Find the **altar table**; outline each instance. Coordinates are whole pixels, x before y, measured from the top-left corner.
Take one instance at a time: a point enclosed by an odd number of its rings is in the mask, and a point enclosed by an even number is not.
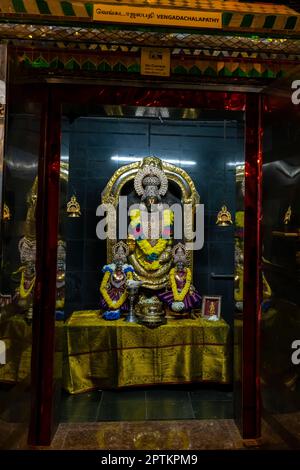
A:
[[[201,318],[196,319],[168,320],[167,324],[153,329],[133,323],[127,323],[122,319],[115,321],[106,321],[101,318],[99,311],[78,311],[73,313],[66,323],[65,337],[66,341],[63,378],[64,388],[71,393],[79,393],[95,388],[103,389],[130,386],[145,386],[157,384],[180,384],[194,382],[208,382],[229,383],[231,378],[230,357],[230,328],[224,320],[214,322],[205,320]]]

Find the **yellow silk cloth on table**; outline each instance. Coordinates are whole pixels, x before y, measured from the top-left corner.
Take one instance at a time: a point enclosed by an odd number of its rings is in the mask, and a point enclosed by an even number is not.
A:
[[[32,326],[26,322],[23,314],[17,314],[1,321],[0,326],[0,340],[5,341],[6,351],[6,364],[0,364],[0,382],[13,383],[20,382],[30,375],[31,363],[32,335]],[[58,360],[62,354],[63,322],[56,322],[56,329],[55,362],[58,363]]]
[[[0,340],[4,341],[6,349],[6,364],[0,365],[0,381],[3,382],[13,383],[21,381],[30,374],[31,354],[32,337],[31,328],[25,321],[23,315],[15,315],[0,323]]]
[[[113,388],[127,386],[175,383],[186,383],[194,381],[210,381],[222,383],[227,383],[231,381],[230,366],[230,329],[224,320],[213,322],[201,319],[191,320],[168,320],[168,324],[152,329],[137,324],[127,323],[122,319],[115,321],[106,321],[101,318],[99,311],[79,311],[73,313],[66,325],[67,356],[64,361],[64,388],[71,393],[78,393],[94,388]]]

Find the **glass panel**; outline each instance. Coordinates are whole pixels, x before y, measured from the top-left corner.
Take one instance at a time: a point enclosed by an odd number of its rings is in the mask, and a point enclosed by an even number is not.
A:
[[[235,304],[234,323],[233,346],[233,370],[234,392],[234,402],[235,418],[241,427],[242,422],[242,380],[243,358],[243,343],[242,339],[243,335],[243,314],[244,292],[244,218],[245,208],[244,204],[245,190],[245,165],[243,161],[236,159],[235,164],[236,192],[235,231],[234,235],[235,247],[234,276],[234,298]],[[241,132],[245,131],[241,128]]]
[[[290,447],[300,447],[299,433],[300,391],[299,365],[300,361],[300,315],[299,238],[300,208],[299,190],[300,186],[300,159],[299,154],[300,136],[299,132],[300,112],[298,101],[299,91],[292,75],[288,80],[283,81],[269,90],[266,100],[263,164],[263,277],[264,299],[262,307],[262,352],[261,375],[263,404],[265,411],[265,420],[279,433],[283,440],[283,445]],[[300,74],[295,74],[294,78],[298,79]]]
[[[22,435],[22,444],[26,443],[30,408],[30,368],[32,337],[31,325],[32,313],[32,304],[35,281],[35,264],[36,242],[35,212],[37,196],[37,174],[40,139],[40,104],[24,102],[15,104],[12,98],[8,116],[7,135],[7,141],[4,162],[4,185],[3,190],[4,214],[2,226],[2,252],[0,286],[1,300],[0,340],[4,341],[6,349],[6,355],[5,364],[0,365],[1,421],[1,445],[5,448],[12,448],[18,445]]]
[[[243,211],[243,200],[236,205],[236,168],[240,177],[244,159],[244,128],[243,113],[235,112],[222,113],[214,112],[207,113],[203,110],[149,107],[105,106],[94,114],[86,115],[68,105],[63,111],[61,161],[66,175],[61,189],[70,204],[61,204],[59,238],[66,242],[66,278],[64,311],[67,337],[63,378],[63,386],[68,393],[96,390],[88,399],[64,396],[62,410],[62,420],[70,421],[83,420],[163,419],[167,417],[184,419],[210,417],[221,418],[233,416],[232,401],[232,355],[230,337],[235,311],[234,287],[235,213]],[[138,162],[149,155],[153,155],[185,171],[192,180],[204,206],[204,248],[194,252],[193,285],[202,297],[221,296],[221,316],[225,321],[226,337],[219,336],[220,350],[226,344],[224,375],[214,376],[212,358],[215,352],[213,346],[207,369],[178,372],[175,378],[171,369],[161,381],[162,372],[154,379],[149,371],[156,360],[153,355],[156,347],[158,356],[163,353],[157,341],[161,327],[151,330],[143,328],[144,342],[151,331],[153,341],[140,356],[142,346],[126,347],[126,332],[113,330],[113,325],[125,325],[126,312],[117,323],[102,320],[99,309],[102,304],[99,289],[103,276],[102,267],[111,263],[111,254],[107,252],[107,241],[97,238],[96,227],[100,220],[95,211],[100,204],[107,184],[117,170],[123,171],[124,166]],[[135,407],[138,411],[126,413],[126,407],[114,401],[129,399],[125,392],[113,394],[106,390],[122,386],[150,385],[157,384],[156,396],[165,401],[165,406],[153,407],[154,393],[146,392],[146,400],[141,398],[146,391],[136,392]],[[183,392],[175,384],[169,394],[185,393],[189,398],[188,410],[182,411],[178,406],[171,412],[169,408],[170,399],[161,388],[168,382],[187,385]],[[188,344],[188,336],[200,318],[193,320],[184,331],[184,321],[167,318],[168,325],[182,325],[177,340],[183,336],[183,356],[193,354]],[[132,179],[122,189],[131,201],[136,199]],[[180,198],[180,190],[171,182],[167,188],[174,201]],[[198,351],[191,362],[199,363],[202,353]],[[144,407],[147,400],[152,411],[147,414]],[[131,349],[137,351],[131,361],[130,354]],[[201,315],[200,304],[195,315]],[[163,365],[156,363],[157,372]],[[105,336],[107,328],[111,328],[110,334]],[[165,350],[173,349],[170,343]],[[217,313],[217,303],[212,306]],[[151,292],[156,295],[160,289]],[[100,396],[103,389],[101,407]]]

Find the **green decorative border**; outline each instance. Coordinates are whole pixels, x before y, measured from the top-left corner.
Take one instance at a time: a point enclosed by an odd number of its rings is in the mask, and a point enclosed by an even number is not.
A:
[[[178,0],[176,7],[180,6],[186,9],[208,10],[223,11],[222,17],[223,31],[247,31],[267,33],[276,32],[282,32],[290,35],[294,33],[300,32],[300,15],[293,10],[283,6],[266,4],[262,5],[258,4],[230,2],[219,2],[195,0],[191,4],[186,0]],[[60,24],[63,20],[83,24],[89,23],[96,27],[97,23],[92,20],[93,10],[93,4],[98,1],[86,3],[80,0],[73,1],[59,0],[0,0],[0,21],[8,21],[22,18],[23,22],[33,21]],[[151,2],[151,6],[168,8],[169,7],[174,8],[174,3],[170,0],[156,0],[156,3]],[[150,6],[146,0],[140,0],[140,2],[133,2],[133,6]],[[130,0],[119,0],[118,3],[131,3]],[[102,3],[114,3],[113,0],[109,2],[102,1]],[[153,26],[148,29],[155,29]],[[217,4],[218,8],[213,7]]]
[[[140,73],[140,58],[139,54],[135,54],[135,56],[117,53],[115,54],[104,54],[102,57],[98,55],[78,54],[53,54],[38,52],[32,54],[25,52],[17,57],[19,66],[31,70],[36,69],[48,71],[73,71],[107,73]],[[284,77],[288,72],[294,68],[294,63],[283,65],[276,61],[262,63],[253,61],[231,61],[195,59],[195,57],[187,58],[185,62],[178,56],[172,56],[171,67],[171,72],[173,76],[181,75],[199,77],[220,77],[243,78],[269,78],[271,79]]]

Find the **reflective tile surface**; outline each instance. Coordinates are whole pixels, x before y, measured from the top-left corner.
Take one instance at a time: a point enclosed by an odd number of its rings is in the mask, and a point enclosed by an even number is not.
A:
[[[108,421],[134,421],[157,420],[224,419],[233,419],[232,393],[226,390],[206,389],[188,389],[184,387],[163,387],[165,388],[120,390],[114,391],[95,391],[77,395],[69,395],[63,392],[61,411],[61,422],[85,422]]]

